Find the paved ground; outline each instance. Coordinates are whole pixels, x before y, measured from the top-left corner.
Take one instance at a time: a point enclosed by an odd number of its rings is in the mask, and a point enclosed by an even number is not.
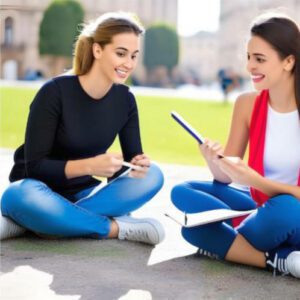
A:
[[[161,164],[166,177],[166,185],[153,201],[135,213],[134,216],[140,217],[152,215],[158,219],[164,224],[166,231],[166,238],[164,242],[154,248],[145,245],[115,240],[104,240],[100,241],[84,239],[60,240],[43,240],[30,235],[1,242],[1,252],[0,299],[5,300],[19,299],[24,300],[75,300],[120,299],[124,300],[133,299],[143,300],[156,299],[285,299],[300,299],[300,281],[290,277],[274,277],[268,272],[256,269],[198,257],[194,254],[196,249],[184,242],[180,235],[180,228],[170,220],[163,216],[162,212],[170,207],[169,194],[171,186],[184,180],[199,178],[204,179],[210,178],[207,169],[201,168]],[[7,175],[11,166],[12,156],[11,152],[0,150],[0,195],[7,184]]]

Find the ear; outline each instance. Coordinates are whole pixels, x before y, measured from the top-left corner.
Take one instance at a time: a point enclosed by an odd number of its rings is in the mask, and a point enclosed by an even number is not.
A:
[[[93,55],[95,59],[99,59],[100,58],[102,54],[102,50],[101,46],[97,43],[93,43],[92,47]]]
[[[295,63],[295,59],[294,55],[290,55],[285,58],[285,62],[284,69],[289,72],[291,72],[293,70]]]

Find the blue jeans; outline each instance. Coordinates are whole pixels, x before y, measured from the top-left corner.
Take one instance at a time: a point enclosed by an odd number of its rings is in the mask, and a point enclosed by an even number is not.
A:
[[[32,179],[25,179],[12,183],[4,193],[2,197],[1,206],[2,214],[12,219],[17,223],[26,228],[37,233],[62,237],[81,237],[86,236],[98,238],[106,237],[109,234],[111,221],[110,218],[127,214],[141,207],[153,197],[161,188],[163,184],[163,175],[160,169],[156,165],[152,164],[145,178],[139,179],[126,176],[120,177],[105,187],[89,197],[87,197],[92,189],[90,188],[83,190],[75,195],[76,201],[73,203],[51,189],[44,183],[40,181]]]
[[[238,233],[242,235],[252,246],[261,251],[268,251],[282,247],[292,247],[300,250],[300,200],[290,195],[279,195],[270,199],[254,213],[249,216],[235,229],[231,226],[230,222],[219,222],[191,228],[182,228],[182,235],[188,242],[200,248],[216,254],[221,258],[225,258],[228,251]],[[247,191],[242,191],[221,183],[215,181],[213,182],[188,182],[175,186],[171,193],[171,198],[174,205],[183,212],[193,213],[216,209],[224,208],[238,210],[248,210],[256,208],[256,204]]]

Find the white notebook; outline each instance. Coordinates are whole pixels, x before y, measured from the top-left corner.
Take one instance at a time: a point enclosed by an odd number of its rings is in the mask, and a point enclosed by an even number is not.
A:
[[[217,209],[196,213],[189,213],[185,214],[178,210],[173,210],[165,213],[165,215],[180,225],[184,227],[193,227],[207,224],[221,221],[237,217],[244,216],[248,215],[256,211],[256,209],[253,210],[241,211],[225,209]]]

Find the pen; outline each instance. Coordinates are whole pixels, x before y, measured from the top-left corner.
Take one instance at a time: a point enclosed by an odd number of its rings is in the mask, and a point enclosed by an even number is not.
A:
[[[130,168],[134,170],[141,171],[144,169],[140,166],[137,166],[125,161],[124,162],[123,160],[122,165]]]

